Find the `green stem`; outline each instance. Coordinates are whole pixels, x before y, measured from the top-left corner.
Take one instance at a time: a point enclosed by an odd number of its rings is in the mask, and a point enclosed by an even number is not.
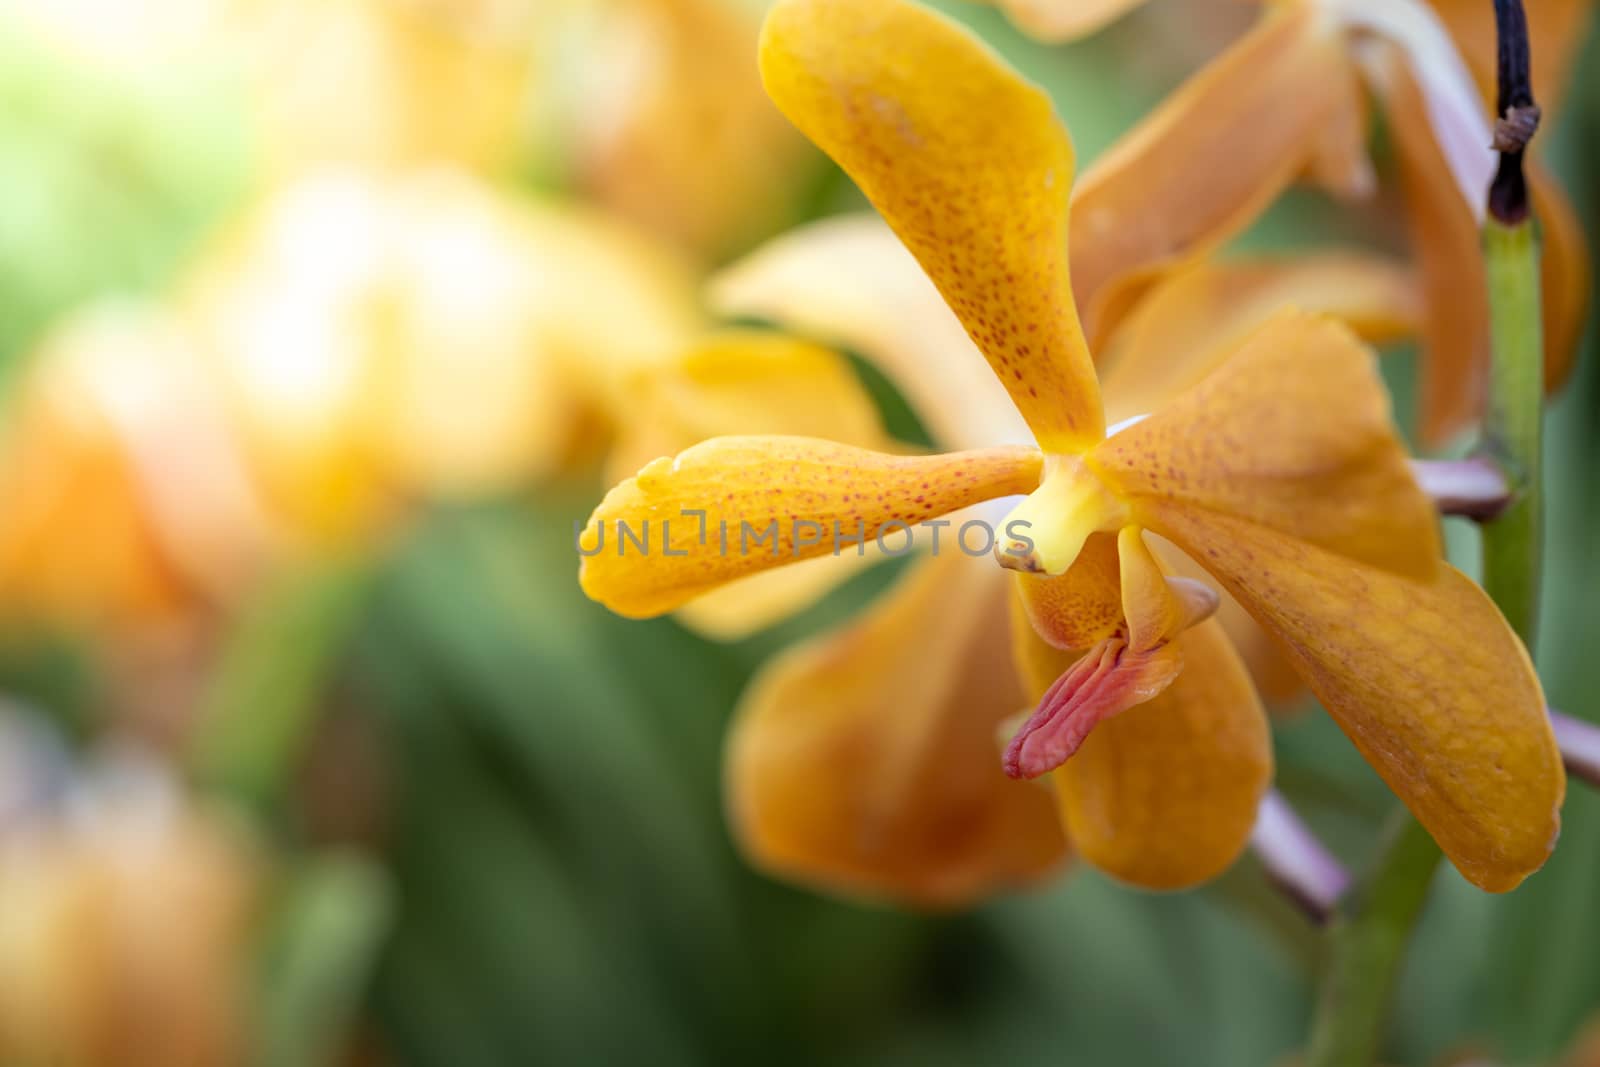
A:
[[[1410,933],[1420,915],[1441,854],[1430,835],[1403,808],[1397,809],[1386,843],[1369,878],[1351,896],[1329,930],[1332,954],[1323,984],[1305,1058],[1306,1067],[1367,1067],[1374,1062],[1388,1002]]]
[[[1539,278],[1539,248],[1532,220],[1526,219],[1509,225],[1491,218],[1486,221],[1483,236],[1490,295],[1492,350],[1489,401],[1485,422],[1483,451],[1500,467],[1512,492],[1512,504],[1497,518],[1483,527],[1484,587],[1531,650],[1536,630],[1542,557],[1541,443],[1542,439],[1543,351]]]

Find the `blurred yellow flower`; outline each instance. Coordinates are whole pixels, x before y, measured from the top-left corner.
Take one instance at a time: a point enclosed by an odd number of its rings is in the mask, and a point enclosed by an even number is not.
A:
[[[334,551],[366,543],[414,500],[506,493],[593,461],[584,448],[596,429],[615,426],[626,385],[650,366],[677,357],[702,328],[692,277],[673,255],[607,219],[570,205],[521,201],[461,173],[441,170],[399,176],[323,169],[274,194],[202,261],[172,308],[88,308],[62,325],[35,355],[14,395],[0,450],[0,584],[8,614],[93,629],[179,618],[206,604],[230,604],[268,569],[298,553]]]
[[[536,106],[542,153],[556,158],[579,191],[610,210],[690,250],[712,257],[771,229],[791,207],[813,168],[807,166],[809,147],[780,116],[762,90],[753,52],[759,25],[749,5],[737,0],[560,0],[545,13]]]
[[[920,262],[986,357],[1039,444],[906,457],[799,437],[722,437],[649,465],[602,501],[580,541],[585,591],[621,613],[640,617],[670,610],[729,580],[828,552],[831,542],[800,527],[851,534],[919,523],[998,497],[1027,493],[994,542],[997,557],[1016,570],[1033,627],[1053,649],[1090,651],[1054,683],[1005,756],[1012,773],[1082,775],[1119,758],[1118,734],[1138,730],[1138,753],[1183,755],[1183,768],[1205,776],[1212,820],[1185,857],[1150,880],[1176,885],[1238,853],[1271,768],[1264,723],[1245,674],[1224,643],[1189,631],[1215,607],[1215,595],[1193,581],[1167,578],[1142,540],[1145,527],[1170,539],[1225,585],[1286,647],[1293,663],[1367,758],[1476,885],[1504,891],[1542,864],[1553,841],[1564,780],[1532,664],[1490,601],[1468,580],[1441,562],[1433,510],[1409,474],[1370,355],[1347,331],[1297,311],[1282,314],[1223,354],[1171,405],[1107,437],[1097,378],[1073,304],[1065,251],[1074,154],[1047,100],[952,23],[898,0],[785,0],[770,14],[762,45],[762,72],[777,104],[855,179]],[[1193,726],[1193,714],[1111,717],[1170,689],[1181,674],[1207,712],[1215,749],[1167,744],[1160,731]],[[1091,803],[1069,778],[1059,787],[1070,837],[1091,841],[1110,815],[1148,821],[1149,812]],[[773,529],[772,552],[720,551],[706,529]],[[656,525],[658,552],[624,552],[622,529]],[[1190,778],[1172,771],[1164,780],[1182,794]],[[606,525],[618,531],[613,552],[603,551]]]
[[[124,771],[85,779],[61,813],[7,826],[0,850],[7,876],[0,883],[0,1058],[9,1063],[69,1063],[77,1067],[228,1067],[248,1059],[252,939],[259,910],[258,863],[245,839],[208,814],[186,806],[169,784]]]

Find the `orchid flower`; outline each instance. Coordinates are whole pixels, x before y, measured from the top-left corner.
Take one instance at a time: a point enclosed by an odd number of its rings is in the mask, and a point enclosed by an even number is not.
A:
[[[760,672],[740,704],[728,744],[727,787],[734,831],[745,853],[764,868],[826,888],[887,895],[925,905],[958,905],[1053,870],[1068,846],[1040,821],[1050,810],[1045,796],[1015,789],[997,771],[991,735],[1028,698],[996,663],[1037,639],[1005,624],[1008,584],[1001,570],[953,553],[919,556],[897,586],[854,622],[779,656]],[[927,277],[879,219],[861,216],[828,219],[783,236],[723,273],[712,285],[714,306],[726,315],[761,318],[864,355],[904,391],[938,445],[969,448],[1027,437],[1015,408]],[[1409,323],[1414,295],[1406,275],[1383,260],[1341,254],[1287,263],[1207,265],[1140,321],[1148,324],[1127,352],[1114,356],[1104,385],[1112,412],[1144,410],[1150,381],[1176,377],[1284,301],[1334,309],[1372,338],[1386,338]],[[1193,785],[1204,801],[1155,784],[1172,777],[1166,772],[1129,779],[1130,764],[1088,780],[1117,817],[1086,829],[1075,845],[1086,861],[1127,882],[1170,888],[1203,880],[1234,859],[1262,781],[1248,715],[1239,736],[1248,774],[1235,774],[1234,760],[1215,759]],[[1224,595],[1220,620],[1266,694],[1281,695],[1292,677],[1233,599]],[[1144,716],[1182,714],[1209,664],[1201,662]],[[1193,744],[1212,745],[1207,702],[1195,708]],[[767,574],[856,560],[849,551]],[[1164,543],[1157,549],[1165,566],[1183,566],[1186,558]],[[1213,654],[1233,682],[1231,652]],[[795,799],[828,797],[826,812]],[[1089,761],[1073,761],[1061,775],[1092,769]],[[1167,737],[1182,737],[1181,725],[1168,723]]]
[[[1298,177],[1309,174],[1337,193],[1354,198],[1371,193],[1375,183],[1365,144],[1364,82],[1382,103],[1392,130],[1413,242],[1426,293],[1420,422],[1424,440],[1436,444],[1461,431],[1481,412],[1488,354],[1488,313],[1478,226],[1494,161],[1487,92],[1495,62],[1492,12],[1487,4],[1442,0],[1431,8],[1420,0],[1292,0],[1267,7],[1256,27],[1201,70],[1101,158],[1085,176],[1076,198],[1073,236],[1098,225],[1115,226],[1148,252],[1137,260],[1183,263],[1229,237]],[[1547,389],[1556,390],[1570,373],[1587,309],[1590,262],[1572,205],[1546,171],[1534,164],[1528,174],[1546,242],[1543,270]],[[1591,5],[1578,0],[1529,5],[1542,102],[1553,103]],[[1147,269],[1108,282],[1092,262],[1074,273],[1078,295],[1101,292],[1084,310],[1091,338],[1103,338],[1158,271]],[[1018,5],[1046,14],[1018,20],[1026,28],[1059,19],[1063,31],[1073,29],[1080,4],[1042,0]],[[1116,205],[1134,196],[1165,207],[1125,222]]]
[[[1016,776],[1084,775],[1149,755],[1154,794],[1167,782],[1183,808],[1209,812],[1194,784],[1236,779],[1258,800],[1271,764],[1265,725],[1244,671],[1205,620],[1216,598],[1204,585],[1167,576],[1145,541],[1146,529],[1169,540],[1220,582],[1274,635],[1330,713],[1468,879],[1487,890],[1508,890],[1545,861],[1556,833],[1565,781],[1533,669],[1523,648],[1479,588],[1442,562],[1435,517],[1406,464],[1370,354],[1345,327],[1289,310],[1252,333],[1171,404],[1108,435],[1099,384],[1072,297],[1067,255],[1073,150],[1047,99],[957,25],[901,0],[785,0],[770,12],[760,49],[764,80],[778,107],[851,175],[938,287],[1030,429],[1034,441],[925,456],[896,455],[807,437],[720,437],[651,464],[607,494],[580,538],[582,585],[591,596],[626,616],[659,615],[736,578],[830,553],[831,544],[800,529],[868,531],[928,521],[988,501],[1022,494],[994,547],[1001,562],[1016,572],[1037,655],[1077,653],[1008,747],[1003,765]],[[1069,836],[1082,841],[1107,817],[1150,818],[1091,788],[1098,805],[1058,780]],[[606,527],[655,525],[656,552],[603,551]],[[773,529],[772,551],[724,551],[709,530]],[[1198,852],[1234,852],[1233,808],[1217,804],[1218,822],[1193,845]],[[822,813],[830,798],[802,789],[792,800]],[[929,648],[928,673],[948,669],[946,649]],[[1256,807],[1252,800],[1236,816],[1246,835]],[[1187,710],[1162,715],[1163,697]]]

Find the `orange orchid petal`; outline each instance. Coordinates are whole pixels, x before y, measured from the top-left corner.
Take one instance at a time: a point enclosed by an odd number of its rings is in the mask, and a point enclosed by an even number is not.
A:
[[[1469,426],[1483,412],[1489,360],[1489,318],[1486,277],[1477,221],[1459,198],[1439,195],[1452,179],[1429,126],[1422,99],[1406,63],[1391,63],[1385,68],[1388,99],[1413,240],[1425,298],[1421,431],[1424,442],[1439,444]],[[1580,344],[1587,312],[1591,277],[1588,251],[1581,226],[1565,193],[1542,166],[1529,162],[1530,186],[1544,241],[1541,275],[1545,340],[1546,392],[1556,391],[1568,378]]]
[[[1454,178],[1429,126],[1425,102],[1407,63],[1398,61],[1386,63],[1384,83],[1413,247],[1425,297],[1423,331],[1424,360],[1421,367],[1420,434],[1426,443],[1436,446],[1466,428],[1483,409],[1488,357],[1487,281],[1481,251],[1478,225],[1467,205],[1454,192]]]
[[[1541,290],[1545,353],[1545,392],[1556,393],[1569,379],[1581,344],[1589,308],[1592,279],[1590,256],[1582,225],[1566,193],[1548,171],[1535,160],[1529,160],[1527,170],[1530,192],[1542,239]]]
[[[1413,334],[1421,315],[1420,293],[1409,270],[1385,257],[1341,252],[1278,259],[1208,260],[1180,272],[1151,291],[1118,330],[1103,363],[1102,381],[1111,422],[1159,409],[1166,400],[1202,379],[1246,336],[1287,305],[1341,319],[1361,337],[1378,344]]]
[[[1293,711],[1306,691],[1305,685],[1276,643],[1232,595],[1221,589],[1215,617],[1247,668],[1257,692],[1273,714]],[[1165,539],[1154,537],[1151,547],[1167,573],[1201,582],[1211,581],[1206,570]]]
[[[1062,816],[1074,846],[1087,861],[1113,877],[1150,889],[1179,889],[1204,882],[1228,867],[1246,845],[1260,799],[1271,779],[1272,755],[1266,720],[1245,671],[1215,622],[1206,622],[1181,633],[1175,647],[1183,657],[1183,671],[1163,693],[1099,725],[1071,758],[1052,774]],[[1031,692],[1039,697],[1079,655],[1054,649],[1031,632],[1021,615],[1014,627],[1017,662]]]
[[[1122,496],[1136,513],[1145,501],[1171,501],[1231,515],[1378,566],[1421,577],[1431,576],[1438,564],[1440,545],[1434,508],[1417,487],[1390,418],[1389,400],[1371,354],[1345,326],[1292,309],[1273,318],[1253,334],[1208,377],[1154,414],[1109,439],[1085,459]]]
[[[1071,238],[1075,290],[1092,338],[1104,337],[1146,285],[1162,272],[1202,254],[1245,226],[1314,159],[1327,124],[1344,108],[1359,106],[1360,94],[1339,32],[1313,5],[1284,5],[1268,12],[1256,28],[1189,81],[1112,148],[1084,176],[1073,199]]]
[[[701,443],[671,459],[661,458],[609,491],[580,536],[580,581],[587,594],[622,615],[641,618],[667,612],[729,581],[798,560],[832,554],[836,539],[882,536],[892,552],[913,537],[903,529],[988,499],[1025,492],[1038,484],[1042,458],[1031,448],[999,448],[931,456],[897,456],[805,437],[722,437]]]
[[[769,93],[784,113],[848,172],[923,266],[987,358],[1043,447],[1063,452],[1101,438],[1104,426],[1097,381],[1074,307],[1067,260],[1068,198],[1075,166],[1073,149],[1045,93],[1019,77],[970,33],[949,20],[903,0],[781,0],[768,16],[760,58]]]
[[[735,835],[744,851],[766,869],[827,889],[867,893],[927,906],[954,907],[975,901],[1000,888],[1034,880],[1057,868],[1068,852],[1048,792],[1003,776],[993,734],[1027,700],[1008,662],[1004,575],[986,561],[943,554],[917,562],[897,587],[852,626],[790,651],[764,669],[744,699],[728,743],[727,799]]]
[[[1278,639],[1320,700],[1363,755],[1424,825],[1467,879],[1487,891],[1508,891],[1544,862],[1557,834],[1564,776],[1536,674],[1521,644],[1481,588],[1447,565],[1428,580],[1414,580],[1340,556],[1252,522],[1180,501],[1146,498],[1136,507],[1142,520],[1201,561]]]
[[[877,214],[830,217],[787,232],[721,273],[710,285],[712,307],[724,315],[762,318],[814,339],[851,350],[873,363],[902,393],[938,445],[957,448],[1032,439],[1003,388],[984,363],[967,334],[916,260]]]
[[[1091,34],[1142,4],[1146,0],[994,0],[1017,27],[1035,39],[1052,43],[1069,41]]]

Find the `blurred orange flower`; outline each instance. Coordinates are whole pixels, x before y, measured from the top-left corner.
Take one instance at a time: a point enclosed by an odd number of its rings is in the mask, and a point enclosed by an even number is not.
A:
[[[0,1058],[15,1063],[70,1063],[79,1067],[227,1067],[247,1059],[252,941],[260,903],[257,858],[242,837],[204,812],[185,807],[168,783],[124,770],[83,780],[61,815],[8,828],[0,850],[7,874],[0,884]]]

